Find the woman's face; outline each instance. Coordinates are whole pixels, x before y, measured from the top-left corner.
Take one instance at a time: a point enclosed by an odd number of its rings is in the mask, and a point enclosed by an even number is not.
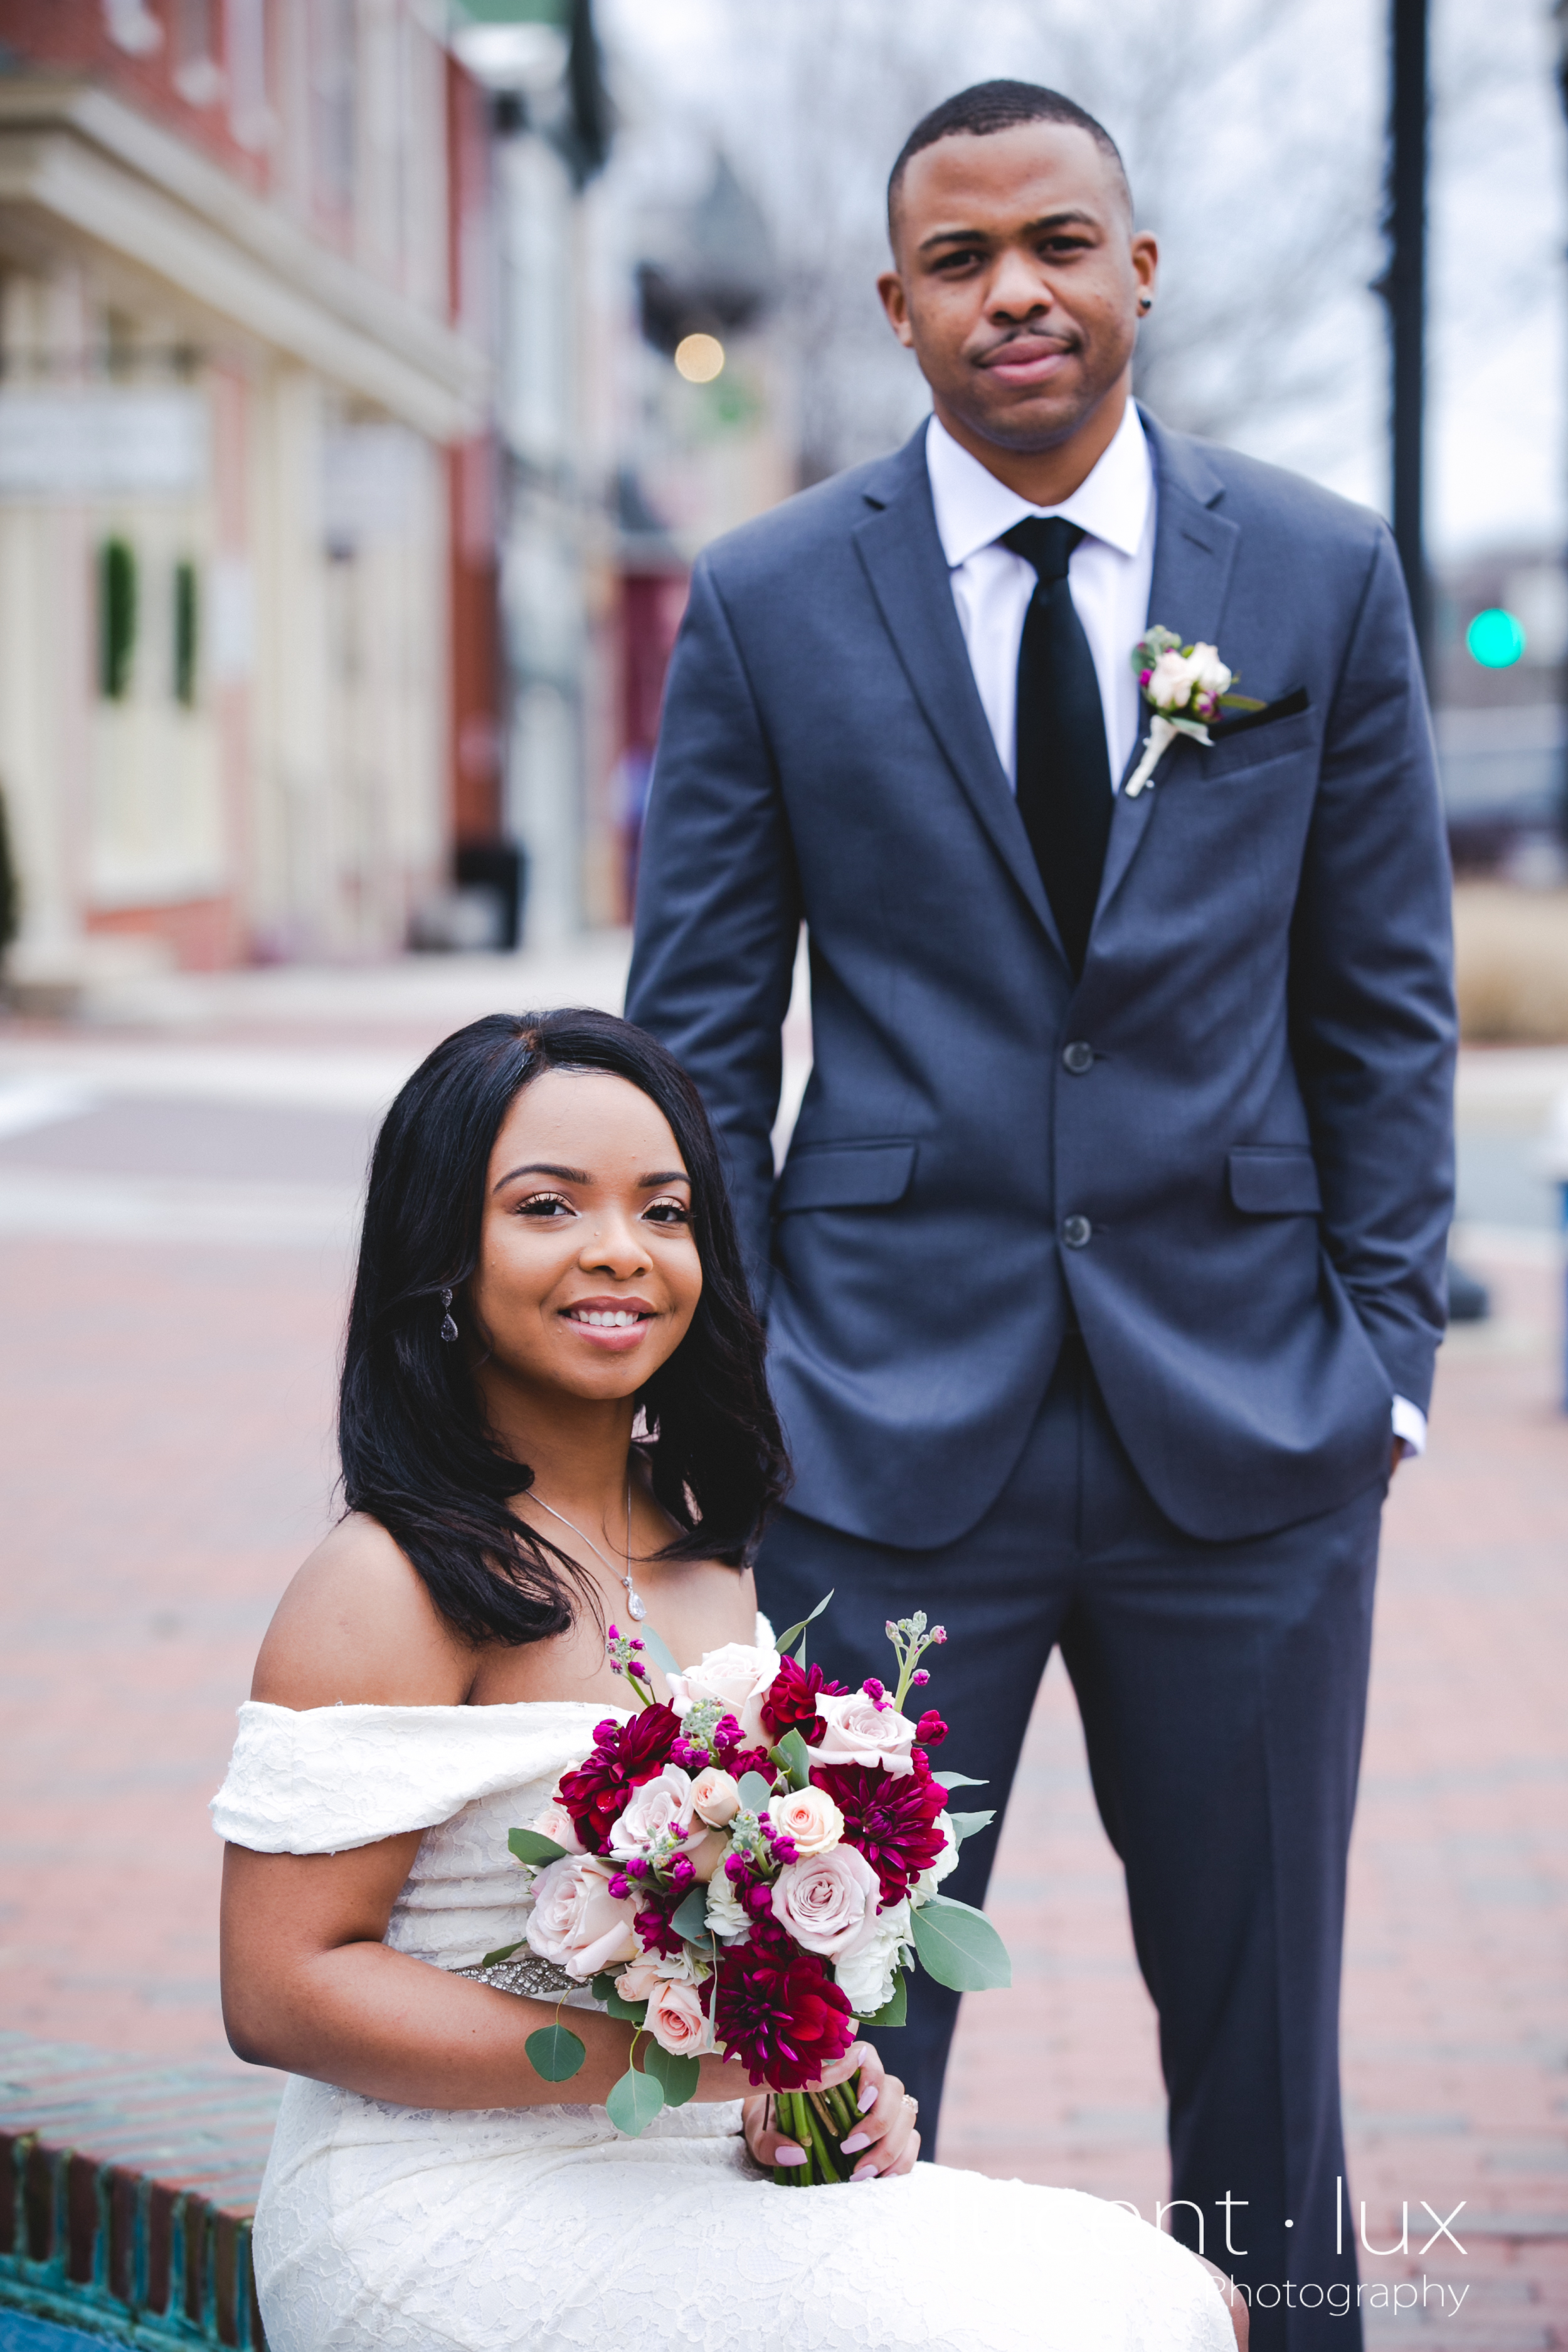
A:
[[[633,1394],[670,1358],[689,1329],[702,1288],[702,1272],[690,1223],[690,1183],[669,1125],[655,1103],[631,1083],[609,1073],[548,1070],[518,1095],[499,1131],[489,1160],[479,1265],[467,1291],[470,1316],[490,1357],[487,1376],[500,1372],[525,1390],[607,1402]]]

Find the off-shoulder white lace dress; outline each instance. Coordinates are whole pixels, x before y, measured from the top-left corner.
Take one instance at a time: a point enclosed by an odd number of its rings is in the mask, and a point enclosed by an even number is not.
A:
[[[1082,2195],[923,2165],[906,2179],[784,2192],[754,2167],[740,2136],[740,2103],[668,2109],[638,2141],[618,2137],[602,2107],[555,2104],[477,2112],[409,2108],[290,2077],[260,2195],[253,2241],[259,2295],[270,2352],[1233,2352],[1231,2324],[1210,2277],[1174,2242],[1121,2209]],[[263,1853],[338,1853],[416,1828],[426,1831],[384,1940],[432,1966],[461,1969],[520,1933],[519,1875],[507,1853],[507,1829],[535,1815],[607,1710],[602,1703],[412,1708],[348,1706],[300,1712],[248,1702],[213,1821],[225,1839]]]

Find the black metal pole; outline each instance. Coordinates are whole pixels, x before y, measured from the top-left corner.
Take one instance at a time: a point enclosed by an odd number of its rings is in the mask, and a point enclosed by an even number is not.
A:
[[[1393,528],[1408,590],[1422,659],[1430,675],[1431,594],[1425,551],[1424,484],[1426,262],[1429,95],[1427,0],[1390,0],[1390,96],[1385,223],[1390,250],[1382,289],[1388,307],[1391,335],[1391,411]]]

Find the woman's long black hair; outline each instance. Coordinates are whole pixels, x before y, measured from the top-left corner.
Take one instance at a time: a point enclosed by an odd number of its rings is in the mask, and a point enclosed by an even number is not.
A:
[[[477,1267],[489,1163],[496,1136],[517,1094],[545,1069],[609,1072],[642,1090],[668,1119],[690,1180],[693,1235],[704,1281],[689,1333],[642,1392],[653,1492],[681,1532],[658,1557],[744,1562],[767,1513],[788,1486],[788,1461],[763,1373],[764,1336],[751,1307],[716,1141],[696,1087],[665,1047],[635,1025],[592,1009],[480,1019],[444,1040],[406,1083],[387,1112],[374,1147],[341,1384],[339,1437],[345,1505],[378,1519],[405,1553],[446,1618],[470,1641],[525,1644],[565,1631],[587,1586],[570,1556],[521,1523],[507,1506],[531,1484],[531,1468],[498,1447],[463,1348],[440,1341],[443,1288],[458,1293]]]

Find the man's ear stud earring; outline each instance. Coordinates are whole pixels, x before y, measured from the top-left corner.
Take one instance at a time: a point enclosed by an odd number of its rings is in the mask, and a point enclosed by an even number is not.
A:
[[[453,1293],[450,1287],[443,1287],[440,1294],[441,1303],[445,1310],[444,1318],[440,1328],[439,1338],[446,1342],[455,1342],[458,1338],[458,1328],[450,1312]]]
[[[1146,313],[1152,309],[1152,297],[1147,294],[1141,294],[1138,299],[1138,309],[1141,313]]]

